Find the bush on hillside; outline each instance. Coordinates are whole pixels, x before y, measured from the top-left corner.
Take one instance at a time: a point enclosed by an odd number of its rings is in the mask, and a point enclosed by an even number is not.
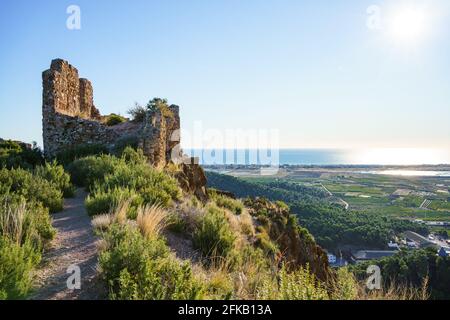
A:
[[[64,197],[73,197],[75,192],[75,188],[71,183],[70,175],[64,171],[63,166],[59,165],[55,162],[50,163],[45,163],[44,165],[36,167],[34,171],[35,175],[44,179],[55,185],[59,190],[63,193]]]
[[[15,195],[0,195],[0,299],[17,299],[26,297],[32,285],[31,270],[39,263],[43,246],[54,237],[55,231],[51,225],[51,221],[47,209],[40,204],[32,203],[26,203],[23,197]]]
[[[126,188],[130,190],[135,190],[144,200],[144,204],[159,204],[165,207],[171,205],[172,201],[178,199],[181,194],[177,181],[173,178],[163,172],[159,171],[147,164],[141,150],[136,151],[129,147],[124,150],[121,158],[107,155],[103,155],[98,157],[87,157],[76,161],[69,166],[73,181],[78,185],[84,186],[91,191],[97,190],[105,192],[109,190]]]
[[[29,241],[27,241],[23,244],[19,244],[3,236],[0,236],[0,300],[22,299],[26,297],[32,286],[32,276],[31,278],[33,268],[39,263],[41,255],[35,249]]]
[[[51,221],[48,209],[43,207],[42,204],[33,202],[26,202],[22,196],[11,194],[7,195],[0,195],[0,235],[5,237],[20,244],[24,243],[29,240],[38,248],[42,247],[45,243],[51,240],[55,234],[55,231],[51,224]]]
[[[61,211],[63,207],[63,193],[52,183],[23,169],[13,169],[9,170],[5,169],[0,169],[0,183],[3,193],[10,193],[22,196],[29,201],[36,201],[41,203],[50,210],[51,213]]]
[[[284,266],[278,273],[279,281],[267,281],[260,292],[258,299],[267,300],[328,300],[329,298],[328,292],[325,286],[317,280],[317,278],[310,272],[309,268],[300,268],[295,271],[289,273]]]
[[[209,189],[208,193],[213,201],[220,207],[225,208],[237,215],[239,215],[243,212],[244,206],[242,202],[223,195],[218,194],[215,190],[214,190]]]
[[[131,115],[133,123],[134,122],[144,122],[147,113],[147,109],[137,103],[135,103],[134,107],[130,108],[127,113],[130,115]]]
[[[189,300],[202,298],[203,286],[193,275],[188,262],[181,263],[169,254],[169,250],[161,238],[145,238],[137,229],[127,225],[114,224],[105,236],[108,249],[101,252],[99,256],[99,261],[102,276],[109,286],[111,299],[130,300]]]
[[[120,159],[113,156],[107,155],[102,155],[98,156],[90,156],[76,160],[71,164],[69,165],[68,170],[70,172],[73,182],[77,185],[81,187],[86,187],[87,191],[93,189],[97,181],[102,181],[106,175],[112,173],[115,169],[120,163]]]
[[[9,140],[8,141],[2,140],[0,143],[0,167],[13,168],[23,168],[30,169],[37,165],[42,164],[44,161],[43,155],[40,149],[36,146],[35,142],[30,149],[27,145]]]
[[[135,149],[131,146],[127,146],[120,154],[120,156],[122,160],[129,164],[135,164],[133,165],[140,164],[148,164],[148,160],[144,154],[143,153],[142,149]]]
[[[125,188],[116,188],[112,189],[104,190],[98,189],[96,190],[88,196],[85,202],[86,208],[89,215],[91,216],[109,213],[113,209],[120,203],[125,201],[129,201],[129,206],[127,216],[130,219],[135,219],[137,214],[137,208],[143,204],[144,200],[136,191]]]
[[[106,118],[105,122],[107,126],[114,126],[119,124],[122,123],[126,122],[128,120],[124,117],[113,113],[108,116],[106,116]]]
[[[64,151],[59,152],[56,156],[56,160],[60,163],[66,166],[78,159],[83,158],[89,156],[100,155],[109,153],[109,149],[105,145],[101,144],[83,144],[81,145],[71,146],[67,147]]]
[[[236,236],[231,229],[224,212],[215,206],[210,206],[205,214],[200,219],[198,228],[194,231],[193,242],[194,246],[200,250],[205,257],[226,257],[234,247]]]
[[[180,190],[177,181],[173,178],[164,173],[157,170],[149,165],[138,163],[136,164],[123,162],[115,168],[115,171],[105,176],[103,181],[98,184],[99,188],[106,190],[112,190],[116,188],[126,188],[133,189],[142,196],[145,204],[158,204],[167,207],[171,205],[172,201],[178,199],[180,196]]]

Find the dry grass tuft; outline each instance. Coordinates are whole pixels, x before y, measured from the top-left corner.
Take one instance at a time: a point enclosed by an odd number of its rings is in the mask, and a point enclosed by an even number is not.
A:
[[[377,290],[368,291],[365,289],[365,285],[360,285],[360,288],[358,296],[358,300],[429,300],[430,296],[429,291],[429,280],[427,276],[423,282],[421,288],[416,288],[403,284],[397,285],[396,283],[392,283],[388,288]]]
[[[104,214],[102,215],[98,215],[93,218],[91,223],[94,229],[95,230],[102,231],[106,231],[109,227],[114,221],[114,216],[113,216],[110,214]]]
[[[201,218],[205,213],[204,209],[192,203],[192,199],[186,198],[182,202],[178,204],[176,210],[179,216],[184,222],[186,227],[186,231],[191,233],[198,227],[198,223],[201,219]]]
[[[113,221],[120,224],[124,224],[127,223],[127,216],[130,206],[130,202],[128,201],[123,201],[119,203],[118,203],[116,207],[112,209],[109,215],[113,217]]]
[[[244,211],[239,217],[239,221],[241,232],[246,235],[252,237],[255,235],[255,230],[252,216],[246,211]]]
[[[21,203],[17,208],[12,208],[8,206],[4,212],[0,216],[0,234],[7,236],[11,240],[19,244],[21,243],[23,238],[25,234],[24,226],[27,214],[26,206],[25,203]]]
[[[153,205],[151,206],[147,205],[138,208],[138,213],[136,221],[139,229],[143,236],[150,238],[155,238],[159,236],[162,230],[168,226],[169,222],[169,215],[167,211],[158,205]]]

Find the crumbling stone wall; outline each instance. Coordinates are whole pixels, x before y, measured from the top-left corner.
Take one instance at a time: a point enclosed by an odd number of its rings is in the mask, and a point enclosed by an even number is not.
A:
[[[164,166],[171,158],[172,151],[179,143],[179,139],[175,141],[170,141],[171,136],[178,136],[174,133],[179,132],[180,127],[179,106],[170,106],[170,116],[160,111],[149,112],[145,121],[140,124],[126,123],[110,127],[100,122],[102,116],[94,104],[92,84],[88,79],[79,78],[78,70],[65,61],[60,59],[52,60],[50,69],[43,72],[43,132],[44,150],[46,157],[51,158],[55,156],[60,152],[74,146],[86,144],[103,144],[113,147],[117,140],[125,136],[136,136],[150,162],[156,166]]]
[[[79,79],[78,70],[72,66],[66,61],[60,59],[52,60],[50,69],[43,72],[43,133],[44,151],[47,158],[55,157],[57,153],[70,147],[82,144],[92,144],[97,143],[110,144],[119,137],[114,131],[97,121],[99,114],[93,103],[93,91],[91,83],[86,79]]]
[[[79,81],[79,90],[80,112],[80,116],[85,118],[90,119],[100,120],[101,116],[99,110],[94,106],[93,93],[93,88],[91,83],[88,79],[81,78]]]
[[[173,104],[166,113],[162,110],[157,110],[148,113],[144,123],[143,132],[142,132],[139,146],[143,149],[144,153],[155,166],[160,167],[164,166],[168,160],[173,160],[175,163],[181,156],[181,149],[179,149],[180,139],[180,126],[179,107]]]

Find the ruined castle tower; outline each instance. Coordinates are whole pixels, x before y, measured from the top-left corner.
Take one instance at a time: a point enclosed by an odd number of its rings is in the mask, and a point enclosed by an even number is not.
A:
[[[180,170],[176,176],[182,189],[197,196],[200,200],[206,202],[208,198],[206,187],[207,180],[203,169],[191,158],[183,156],[180,146],[180,119],[178,106],[172,105],[167,108],[148,111],[144,121],[139,123],[130,121],[112,126],[108,126],[102,122],[103,118],[94,104],[92,83],[88,80],[79,78],[78,71],[66,61],[60,59],[52,60],[50,69],[43,72],[43,136],[45,156],[50,159],[55,157],[58,153],[80,145],[99,144],[105,145],[112,150],[121,139],[135,137],[150,163],[157,167],[163,167],[170,161],[181,163]]]
[[[156,166],[164,166],[171,158],[173,151],[179,144],[179,133],[180,127],[179,106],[169,106],[169,115],[160,111],[149,112],[143,123],[126,122],[115,126],[108,126],[101,121],[102,117],[94,104],[92,83],[86,79],[79,79],[78,70],[65,61],[60,59],[52,60],[50,69],[43,72],[43,130],[44,152],[47,158],[53,158],[60,152],[79,145],[94,144],[102,144],[112,148],[119,139],[132,136],[137,138],[149,161]]]

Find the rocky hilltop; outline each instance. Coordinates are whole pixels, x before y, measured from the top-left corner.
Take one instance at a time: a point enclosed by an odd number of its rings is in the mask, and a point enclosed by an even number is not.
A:
[[[93,87],[90,81],[79,77],[78,70],[63,59],[56,59],[51,62],[50,69],[43,72],[43,136],[45,157],[50,158],[69,147],[88,144],[101,144],[113,147],[118,140],[127,136],[134,136],[138,138],[140,146],[148,160],[153,166],[162,168],[174,161],[173,154],[180,155],[178,160],[183,159],[181,150],[177,149],[180,143],[180,120],[179,107],[175,105],[170,105],[167,110],[154,110],[148,111],[146,116],[142,122],[126,122],[111,127],[101,121],[102,115],[94,103]],[[272,212],[270,227],[267,231],[273,241],[278,242],[288,262],[295,267],[308,265],[319,279],[326,280],[330,275],[325,254],[315,243],[311,238],[303,236],[297,227],[279,222],[289,220],[289,211],[284,211],[269,203],[259,201],[247,203],[256,220],[260,211]],[[180,170],[175,174],[181,188],[204,202],[208,200],[206,186],[207,180],[202,168],[192,161],[179,161]],[[261,209],[261,205],[268,208]]]
[[[207,179],[202,167],[194,159],[183,155],[180,145],[180,108],[176,105],[169,105],[166,100],[154,98],[145,109],[141,106],[139,116],[131,120],[122,117],[117,123],[108,121],[113,115],[103,115],[94,103],[94,91],[90,81],[80,77],[77,69],[65,60],[55,59],[48,70],[43,72],[43,127],[44,155],[46,160],[65,159],[61,154],[81,150],[86,146],[101,146],[101,151],[92,156],[80,154],[66,163],[66,167],[45,163],[39,149],[40,158],[29,164],[30,168],[46,164],[46,170],[68,170],[67,180],[89,192],[78,198],[80,234],[86,234],[91,228],[86,212],[93,217],[93,227],[111,230],[111,237],[115,238],[114,229],[136,239],[128,243],[131,247],[123,253],[130,254],[140,245],[140,241],[149,241],[142,249],[146,252],[148,246],[163,246],[165,252],[170,252],[187,261],[183,268],[194,268],[199,275],[187,274],[187,284],[200,288],[196,294],[209,297],[270,298],[282,298],[285,281],[295,283],[306,277],[312,290],[317,290],[318,297],[330,295],[326,289],[336,281],[336,275],[329,267],[326,254],[317,244],[307,230],[301,227],[287,205],[262,198],[239,200],[232,193],[207,188]],[[127,223],[135,219],[141,231],[145,230],[143,212],[150,217],[157,212],[170,218],[172,227],[145,240],[148,235],[136,235],[135,223]],[[3,162],[14,168],[28,161],[30,157],[22,156],[27,148],[0,139],[0,143],[7,149]],[[168,264],[175,268],[181,267],[180,262],[164,255],[151,258],[160,267]],[[109,262],[100,261],[103,272],[101,276],[117,281],[123,276],[108,274]],[[141,292],[134,293],[132,297],[148,298],[144,293],[149,283],[135,284]],[[122,141],[132,137],[135,144],[119,152]],[[65,232],[66,226],[55,225],[60,239],[71,236]],[[124,293],[125,288],[114,286],[110,290]],[[92,242],[88,250],[93,256],[97,254]],[[222,278],[219,286],[214,279],[220,273]],[[119,263],[129,263],[125,255]],[[159,274],[164,282],[172,279]],[[115,250],[114,240],[108,250]],[[121,207],[125,216],[119,219]],[[295,288],[295,295],[303,292]],[[202,284],[195,284],[203,277]],[[62,202],[62,193],[55,193],[60,197]],[[150,262],[141,260],[145,266]],[[49,292],[41,290],[43,296]],[[153,203],[158,207],[148,207]],[[62,262],[66,257],[58,257]]]

